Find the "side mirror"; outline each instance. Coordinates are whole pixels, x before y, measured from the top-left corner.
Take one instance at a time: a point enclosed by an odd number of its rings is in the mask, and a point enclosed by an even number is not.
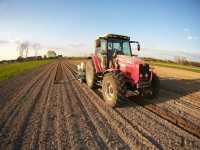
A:
[[[130,43],[136,43],[137,45],[137,50],[140,51],[140,45],[138,41],[130,41]]]
[[[140,51],[140,44],[137,44],[137,50]]]

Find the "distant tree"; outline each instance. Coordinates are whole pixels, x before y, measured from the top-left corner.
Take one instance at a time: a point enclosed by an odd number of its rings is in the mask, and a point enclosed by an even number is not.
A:
[[[47,57],[49,58],[53,58],[57,56],[55,55],[57,55],[55,51],[51,50],[50,49],[47,53]]]
[[[46,59],[47,57],[47,55],[44,55],[43,58]]]
[[[18,52],[19,50],[19,57],[23,57],[27,57],[28,56],[28,52],[30,45],[31,44],[27,41],[23,41],[25,42],[17,42],[18,45],[17,50]],[[24,52],[25,52],[25,56],[24,56]]]
[[[175,56],[175,62],[179,64],[185,64],[183,65],[190,64],[186,57],[177,56],[176,58]]]
[[[38,43],[34,43],[33,45],[32,43],[32,47],[35,52],[35,56],[38,56],[38,52],[41,47],[42,46]]]
[[[19,61],[23,61],[25,59],[21,56],[20,56],[15,60]]]

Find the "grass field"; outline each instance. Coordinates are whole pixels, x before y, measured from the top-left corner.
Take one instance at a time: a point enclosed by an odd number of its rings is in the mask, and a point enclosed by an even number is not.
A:
[[[176,64],[174,63],[162,62],[150,61],[146,61],[149,63],[153,66],[158,66],[172,68],[180,69],[194,72],[200,73],[200,67],[191,66],[187,65]]]
[[[12,77],[17,74],[27,70],[30,70],[31,69],[39,66],[45,64],[52,62],[52,60],[37,60],[39,61],[34,61],[24,62],[9,64],[0,64],[0,81],[5,80]]]

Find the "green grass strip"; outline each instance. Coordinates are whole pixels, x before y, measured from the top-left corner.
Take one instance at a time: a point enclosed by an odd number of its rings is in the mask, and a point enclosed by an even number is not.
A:
[[[14,76],[19,73],[21,73],[28,70],[35,68],[44,64],[47,64],[53,61],[51,60],[40,60],[36,61],[32,61],[24,62],[20,62],[9,64],[0,64],[0,81],[6,80]]]
[[[165,62],[167,63],[161,62],[150,62],[150,64],[154,66],[158,66],[172,68],[180,69],[194,72],[200,73],[200,67],[191,66],[178,64],[172,63]]]

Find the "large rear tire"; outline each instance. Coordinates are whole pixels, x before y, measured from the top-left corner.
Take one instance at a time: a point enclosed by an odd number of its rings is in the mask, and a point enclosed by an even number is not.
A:
[[[109,106],[114,107],[116,106],[125,99],[125,95],[126,91],[127,90],[125,77],[122,72],[111,72],[109,73],[108,73],[104,76],[102,86],[103,97],[105,101]]]
[[[94,66],[92,62],[92,60],[88,60],[90,61],[87,61],[85,70],[86,72],[86,81],[87,85],[91,88],[94,88],[95,87],[96,79],[96,72]]]

